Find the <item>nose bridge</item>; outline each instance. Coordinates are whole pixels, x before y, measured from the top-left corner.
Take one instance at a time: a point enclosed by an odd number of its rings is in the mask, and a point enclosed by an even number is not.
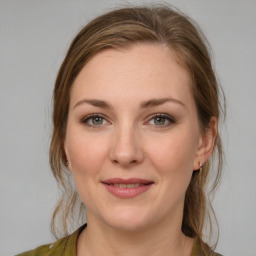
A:
[[[111,160],[121,165],[126,166],[131,164],[138,163],[137,164],[143,161],[144,156],[142,146],[140,142],[141,140],[140,141],[139,131],[136,126],[127,120],[115,127],[113,142],[111,150]]]

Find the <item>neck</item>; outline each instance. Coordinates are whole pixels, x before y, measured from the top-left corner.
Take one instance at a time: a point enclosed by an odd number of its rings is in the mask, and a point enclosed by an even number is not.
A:
[[[171,223],[159,223],[143,230],[129,231],[118,230],[102,224],[91,222],[87,218],[88,222],[87,228],[83,231],[79,237],[77,247],[77,255],[80,256],[108,255],[115,256],[129,256],[131,255],[136,256],[153,255],[151,256],[168,255],[190,256],[193,245],[193,239],[186,237],[181,231],[179,225],[171,225]]]

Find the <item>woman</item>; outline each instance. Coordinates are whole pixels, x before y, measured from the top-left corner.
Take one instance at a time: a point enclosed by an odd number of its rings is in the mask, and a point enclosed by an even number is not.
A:
[[[188,17],[166,6],[125,8],[112,11],[93,20],[78,33],[71,45],[59,71],[54,90],[53,132],[50,151],[50,160],[53,173],[62,188],[63,193],[53,215],[52,227],[57,239],[59,224],[55,221],[58,218],[66,236],[53,244],[45,245],[20,255],[182,255],[217,255],[203,240],[204,230],[208,216],[206,187],[209,176],[213,189],[217,184],[220,176],[222,155],[221,142],[218,132],[218,122],[220,115],[219,88],[212,67],[205,40],[197,27]],[[86,223],[71,235],[67,235],[70,227],[84,216],[86,206]],[[212,153],[218,154],[219,164],[217,170],[212,169]]]

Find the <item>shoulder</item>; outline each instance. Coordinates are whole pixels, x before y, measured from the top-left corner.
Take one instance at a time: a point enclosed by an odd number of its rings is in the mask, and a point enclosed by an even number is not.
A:
[[[33,250],[29,251],[16,255],[17,256],[59,256],[57,255],[66,256],[75,256],[76,254],[76,244],[78,237],[81,232],[86,226],[87,225],[83,225],[83,226],[76,230],[74,233],[59,240],[54,243],[40,246]]]
[[[224,256],[220,254],[213,251],[212,252],[212,256]]]
[[[55,243],[43,245],[36,248],[32,250],[16,255],[17,256],[40,256],[61,255],[65,255],[65,251],[69,250],[69,251],[73,249],[74,251],[76,247],[71,244],[70,245],[68,248],[67,243],[69,240],[69,236],[56,241]]]
[[[49,251],[51,247],[51,244],[48,244],[40,246],[39,247],[33,250],[29,251],[16,255],[17,256],[37,256],[46,255]]]

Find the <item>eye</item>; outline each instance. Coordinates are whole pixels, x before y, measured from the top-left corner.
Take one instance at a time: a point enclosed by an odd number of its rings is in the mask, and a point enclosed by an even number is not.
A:
[[[105,118],[105,117],[99,114],[94,114],[87,116],[81,120],[82,123],[90,127],[95,127],[96,129],[98,125],[99,126],[104,125],[108,123]]]
[[[148,123],[151,125],[154,125],[160,127],[167,127],[174,123],[175,123],[175,122],[174,118],[166,114],[154,114],[151,118]]]

